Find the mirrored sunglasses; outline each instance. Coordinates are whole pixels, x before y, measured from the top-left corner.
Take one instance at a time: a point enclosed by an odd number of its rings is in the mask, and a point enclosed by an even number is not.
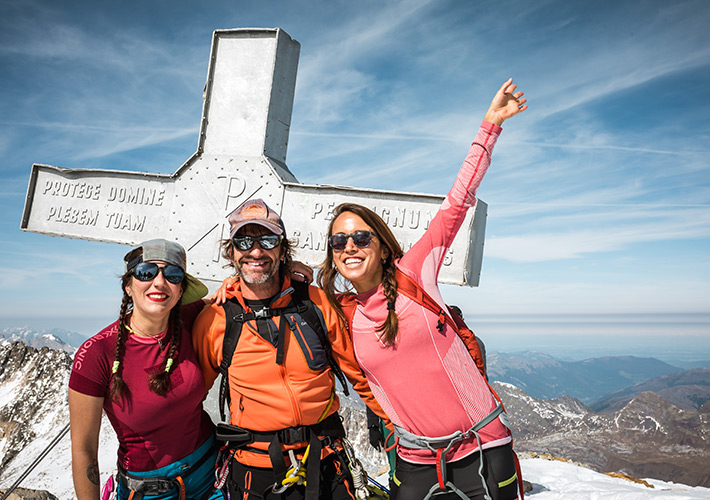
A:
[[[374,232],[361,230],[349,234],[339,233],[334,234],[329,237],[328,240],[331,247],[334,251],[343,251],[347,245],[348,238],[352,238],[354,244],[359,248],[364,248],[369,246],[373,237],[376,236]]]
[[[133,270],[133,275],[137,280],[145,282],[151,281],[156,278],[161,271],[165,280],[173,284],[179,284],[185,279],[185,273],[181,267],[172,264],[168,264],[162,267],[158,266],[158,264],[151,262],[140,262]]]
[[[245,236],[241,235],[232,237],[232,243],[234,247],[241,251],[247,251],[251,249],[256,241],[258,242],[261,248],[265,250],[271,250],[275,248],[280,244],[282,236],[273,234],[265,234],[267,235],[255,236]]]

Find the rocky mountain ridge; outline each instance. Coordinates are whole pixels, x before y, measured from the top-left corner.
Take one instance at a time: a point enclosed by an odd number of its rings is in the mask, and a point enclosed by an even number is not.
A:
[[[608,412],[615,411],[621,408],[638,395],[644,392],[653,392],[682,409],[689,410],[699,410],[702,406],[710,401],[710,368],[700,368],[669,374],[654,378],[604,396],[589,406],[597,412]]]
[[[72,359],[65,351],[46,348],[37,349],[17,341],[0,343],[0,489],[9,487],[62,431],[69,421],[67,398],[67,387]],[[74,498],[71,471],[70,438],[66,435],[20,486],[49,491],[55,496],[62,499]],[[104,417],[100,435],[99,462],[103,480],[115,468],[117,442],[107,418]],[[32,498],[33,493],[24,493],[22,498]],[[38,498],[50,498],[38,493]]]
[[[710,486],[710,470],[707,465],[710,461],[710,403],[706,403],[698,411],[680,409],[653,392],[642,392],[615,413],[596,413],[576,399],[565,396],[548,400],[534,398],[515,386],[494,382],[494,387],[504,402],[512,423],[516,450],[546,453],[576,461],[600,472],[621,472],[637,477],[649,477],[692,485]]]
[[[84,339],[78,334],[64,330],[57,329],[46,331],[38,331],[28,327],[13,327],[0,330],[0,344],[8,344],[19,341],[29,346],[39,349],[46,347],[56,350],[62,350],[72,355]]]
[[[546,399],[568,395],[579,398],[583,402],[598,410],[598,405],[607,398],[619,396],[623,398],[626,390],[637,384],[657,378],[659,383],[641,389],[633,394],[648,390],[663,394],[664,398],[683,408],[692,406],[697,408],[708,399],[707,386],[710,381],[705,377],[705,389],[702,382],[695,383],[695,390],[687,383],[682,384],[672,377],[662,378],[673,373],[683,373],[681,369],[654,358],[643,358],[632,356],[608,356],[577,361],[564,361],[538,351],[525,351],[513,353],[488,352],[488,371],[490,380],[509,383],[521,388],[534,397]],[[19,340],[38,349],[44,346],[67,351],[71,354],[86,339],[78,333],[57,329],[40,331],[22,327],[0,329],[0,344]]]

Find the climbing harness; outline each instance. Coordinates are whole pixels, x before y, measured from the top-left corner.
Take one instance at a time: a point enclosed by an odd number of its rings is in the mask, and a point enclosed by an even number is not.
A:
[[[186,495],[186,491],[185,480],[201,467],[213,454],[217,442],[215,440],[215,444],[208,449],[195,463],[174,478],[161,476],[151,477],[145,477],[134,475],[127,471],[118,463],[118,474],[117,472],[118,483],[129,491],[128,500],[141,500],[146,496],[157,496],[177,490],[179,500],[189,500]],[[206,491],[199,500],[206,500],[218,489],[214,485]]]
[[[306,489],[305,496],[307,500],[317,500],[319,494],[320,480],[320,468],[321,452],[324,447],[334,448],[334,444],[346,435],[340,417],[336,412],[319,423],[307,426],[294,427],[276,431],[254,431],[223,423],[217,424],[216,439],[227,442],[231,450],[244,449],[254,443],[269,443],[268,452],[276,478],[272,491],[279,493],[296,484],[302,484]],[[282,445],[290,445],[299,443],[307,443],[303,457],[298,461],[295,456],[295,451],[288,452],[292,464],[287,468],[283,453]]]
[[[492,500],[483,473],[484,458],[481,440],[478,432],[495,419],[506,415],[500,402],[493,411],[465,432],[459,431],[447,436],[437,437],[427,437],[414,434],[394,424],[395,433],[399,441],[399,445],[413,449],[428,449],[436,454],[436,469],[438,482],[433,485],[423,500],[428,500],[434,496],[453,492],[464,500],[470,500],[467,496],[451,482],[447,480],[446,471],[446,453],[458,442],[475,437],[480,454],[480,459],[478,472],[484,488],[486,500]],[[508,421],[503,419],[505,425]]]

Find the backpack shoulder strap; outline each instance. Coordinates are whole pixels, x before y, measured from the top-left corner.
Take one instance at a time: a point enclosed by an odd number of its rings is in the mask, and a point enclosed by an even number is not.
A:
[[[454,330],[458,331],[458,326],[446,313],[433,298],[432,299],[423,288],[410,277],[398,269],[396,269],[397,292],[403,294],[424,307],[437,314],[439,321],[436,329],[443,333],[446,322]]]
[[[222,354],[222,358],[219,369],[221,375],[219,395],[219,407],[221,419],[224,421],[226,415],[224,410],[225,402],[231,402],[228,380],[228,371],[238,342],[240,337],[243,325],[245,320],[244,309],[236,298],[230,298],[222,304],[225,314],[225,331],[223,339]]]
[[[315,310],[315,304],[310,300],[309,291],[309,284],[295,280],[290,283],[294,290],[292,298],[297,307],[299,313],[313,331],[317,334],[320,341],[325,350],[327,359],[333,373],[340,382],[345,396],[349,395],[347,384],[343,373],[333,358],[332,353],[332,347],[323,323]]]
[[[449,306],[448,307],[450,314],[457,326],[457,331],[459,336],[466,346],[471,356],[475,362],[480,372],[487,381],[488,379],[487,375],[486,356],[485,345],[466,324],[461,316]]]
[[[455,330],[466,346],[478,369],[487,381],[487,375],[485,358],[479,342],[474,333],[465,323],[462,317],[447,306],[449,312],[448,316],[445,312],[433,298],[415,281],[410,277],[398,269],[396,270],[397,290],[424,307],[430,310],[439,316],[439,322],[437,327],[441,332],[447,323]]]

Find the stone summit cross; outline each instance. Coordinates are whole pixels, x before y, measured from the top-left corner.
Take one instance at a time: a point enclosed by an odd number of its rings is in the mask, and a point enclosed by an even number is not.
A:
[[[87,169],[75,170],[39,164],[33,165],[20,229],[56,236],[130,244],[158,237],[178,241],[188,250],[189,270],[213,289],[226,276],[219,250],[219,240],[228,236],[227,216],[245,200],[260,197],[282,215],[289,237],[294,243],[296,258],[310,265],[318,265],[324,257],[327,226],[335,206],[344,201],[359,203],[372,208],[389,224],[405,250],[421,236],[442,201],[442,196],[360,189],[340,186],[300,184],[285,164],[300,44],[280,29],[233,29],[214,31],[197,150],[173,175]],[[480,200],[469,215],[450,250],[440,274],[441,282],[477,286],[480,273],[487,206]]]

